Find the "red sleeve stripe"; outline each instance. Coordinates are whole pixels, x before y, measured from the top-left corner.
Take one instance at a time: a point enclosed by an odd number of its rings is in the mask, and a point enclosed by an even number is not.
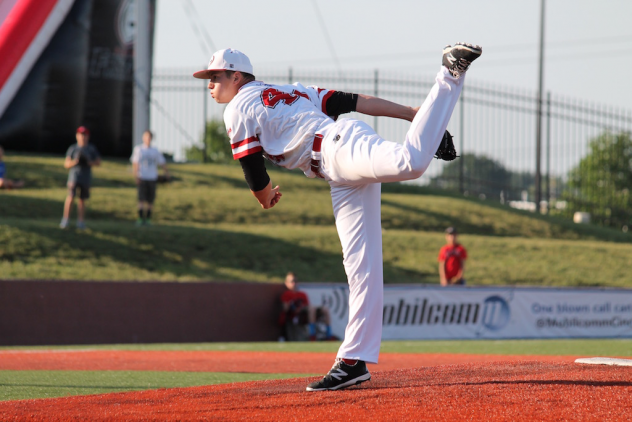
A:
[[[231,145],[233,152],[233,157],[235,160],[249,155],[263,150],[262,149],[258,136],[255,136],[236,142]]]
[[[257,136],[253,136],[253,137],[248,138],[241,141],[236,142],[231,144],[231,148],[233,149],[237,149],[243,146],[253,142],[257,142],[258,143],[259,141]]]
[[[326,105],[328,100],[333,94],[336,91],[330,90],[324,96],[322,102],[322,109],[323,113],[328,114],[327,111]]]
[[[233,155],[234,160],[250,155],[257,152],[262,151],[262,147],[259,145],[253,148],[249,149],[243,151]]]

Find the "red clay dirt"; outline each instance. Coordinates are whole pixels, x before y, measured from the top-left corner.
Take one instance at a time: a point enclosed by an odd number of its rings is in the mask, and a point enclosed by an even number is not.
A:
[[[135,370],[160,371],[223,372],[275,373],[324,373],[329,370],[335,357],[333,353],[249,352],[225,351],[176,351],[66,350],[50,350],[34,351],[34,350],[0,351],[0,370]],[[411,354],[381,353],[379,365],[369,365],[369,371],[381,371],[451,364],[499,361],[512,362],[526,360],[532,360],[552,362],[573,362],[577,356],[528,356],[453,354]]]
[[[584,365],[563,362],[520,361],[516,362],[501,361],[489,363],[474,363],[374,372],[372,380],[359,386],[336,392],[305,392],[306,383],[318,378],[265,381],[199,387],[155,390],[62,398],[0,402],[0,420],[56,421],[61,420],[131,421],[142,420],[227,420],[276,421],[280,420],[319,421],[409,420],[422,421],[466,420],[505,421],[527,420],[550,421],[632,421],[632,367]]]

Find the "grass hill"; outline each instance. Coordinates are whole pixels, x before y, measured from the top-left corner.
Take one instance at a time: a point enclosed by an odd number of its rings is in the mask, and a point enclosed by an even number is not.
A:
[[[172,164],[170,170],[177,180],[159,187],[153,227],[135,228],[136,192],[129,163],[122,160],[107,160],[94,171],[94,182],[87,220],[89,229],[84,231],[59,229],[67,176],[62,157],[9,154],[6,160],[9,177],[25,179],[27,189],[0,192],[0,279],[21,279],[233,281],[281,281],[288,270],[295,271],[303,281],[345,282],[340,245],[334,226],[328,185],[324,181],[305,178],[301,173],[275,169],[270,171],[274,183],[279,184],[284,195],[279,205],[269,211],[262,210],[247,188],[239,165]],[[557,218],[510,209],[497,204],[409,185],[383,185],[382,209],[385,279],[387,283],[438,283],[437,254],[444,241],[443,229],[450,225],[457,225],[461,233],[460,240],[469,251],[466,274],[469,285],[520,285],[632,287],[632,234],[594,226],[579,225]]]

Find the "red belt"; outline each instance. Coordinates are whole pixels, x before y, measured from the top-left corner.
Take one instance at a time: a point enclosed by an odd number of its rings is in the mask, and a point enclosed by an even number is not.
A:
[[[321,148],[323,137],[324,136],[320,134],[316,134],[314,138],[312,150],[311,155],[311,169],[318,178],[325,178],[320,171],[321,157]]]

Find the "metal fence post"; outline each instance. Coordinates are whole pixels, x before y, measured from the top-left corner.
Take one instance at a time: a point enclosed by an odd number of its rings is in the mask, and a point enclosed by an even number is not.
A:
[[[379,78],[378,69],[375,69],[374,74],[374,96],[378,98],[378,84]],[[374,118],[374,129],[376,133],[378,129],[378,118],[376,115]]]
[[[550,140],[551,132],[551,93],[549,90],[547,93],[547,132],[546,141],[547,145],[546,150],[546,202],[547,200],[546,213],[549,214],[550,212],[551,201],[550,182],[550,156],[551,138]]]
[[[541,128],[543,95],[543,77],[544,55],[544,41],[545,19],[545,0],[541,0],[540,38],[539,61],[539,76],[538,81],[539,85],[537,97],[537,110],[536,157],[535,182],[535,209],[536,213],[540,213],[540,204],[542,191],[541,184]]]

